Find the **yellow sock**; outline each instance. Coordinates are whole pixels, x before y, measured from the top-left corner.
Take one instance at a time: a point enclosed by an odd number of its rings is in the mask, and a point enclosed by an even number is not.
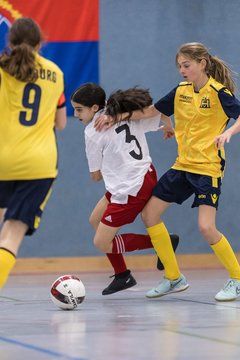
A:
[[[170,237],[168,232],[163,222],[154,226],[147,228],[147,231],[151,239],[154,248],[162,262],[164,266],[165,270],[165,277],[170,280],[178,279],[181,274],[178,266],[175,254],[172,247]]]
[[[6,249],[2,248],[0,248],[0,287],[1,289],[7,280],[9,275],[16,261],[16,259],[14,255]]]
[[[219,242],[213,245],[211,245],[212,250],[213,250],[220,261],[228,271],[229,273],[230,278],[234,278],[235,279],[240,280],[240,266],[234,253],[227,239],[223,236],[222,237]]]

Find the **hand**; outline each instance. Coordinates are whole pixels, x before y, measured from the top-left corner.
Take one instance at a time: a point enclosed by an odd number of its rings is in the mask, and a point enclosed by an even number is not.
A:
[[[218,149],[219,149],[224,146],[225,142],[228,143],[229,143],[231,138],[232,134],[230,131],[226,130],[226,131],[217,137],[216,138],[214,141],[215,145],[216,144]]]
[[[109,129],[113,124],[113,119],[108,115],[100,115],[95,121],[94,128],[95,126],[96,131],[100,131],[104,129],[105,130]]]
[[[171,126],[169,126],[165,124],[163,125],[158,129],[162,131],[163,131],[163,138],[166,139],[164,140],[169,139],[175,136],[175,131],[173,127]]]

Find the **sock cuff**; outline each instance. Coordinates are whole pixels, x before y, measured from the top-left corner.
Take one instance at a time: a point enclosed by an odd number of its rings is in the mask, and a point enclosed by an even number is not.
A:
[[[221,251],[221,249],[225,248],[225,246],[229,244],[227,239],[226,239],[224,235],[223,234],[221,238],[216,244],[210,245],[211,247],[215,252],[215,250],[219,251],[217,250]]]
[[[167,230],[164,223],[162,222],[158,224],[147,228],[146,229],[150,237],[155,236],[167,231]]]
[[[0,253],[2,251],[6,252],[10,254],[15,258],[16,258],[15,254],[9,250],[3,247],[0,247]]]

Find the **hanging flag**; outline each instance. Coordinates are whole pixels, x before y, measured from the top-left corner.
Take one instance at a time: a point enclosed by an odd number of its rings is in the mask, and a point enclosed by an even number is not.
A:
[[[77,87],[86,82],[99,82],[99,0],[18,0],[0,0],[0,52],[7,46],[7,36],[8,30],[14,20],[20,17],[32,17],[40,26],[46,41],[41,50],[41,54],[47,58],[53,61],[61,68],[64,73],[65,79],[65,94],[67,99],[68,115],[72,115],[73,111],[69,99],[71,94]]]

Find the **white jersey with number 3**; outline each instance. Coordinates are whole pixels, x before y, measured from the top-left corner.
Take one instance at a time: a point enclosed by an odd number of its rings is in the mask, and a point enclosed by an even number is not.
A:
[[[106,189],[112,194],[111,201],[113,203],[125,204],[128,200],[128,195],[136,196],[143,183],[145,175],[149,169],[152,162],[150,155],[145,133],[152,131],[158,131],[160,120],[159,116],[148,119],[126,122],[122,122],[115,125],[108,130],[96,131],[94,127],[95,119],[99,116],[99,112],[85,129],[85,135],[86,153],[90,172],[94,172],[100,170],[102,174]]]

